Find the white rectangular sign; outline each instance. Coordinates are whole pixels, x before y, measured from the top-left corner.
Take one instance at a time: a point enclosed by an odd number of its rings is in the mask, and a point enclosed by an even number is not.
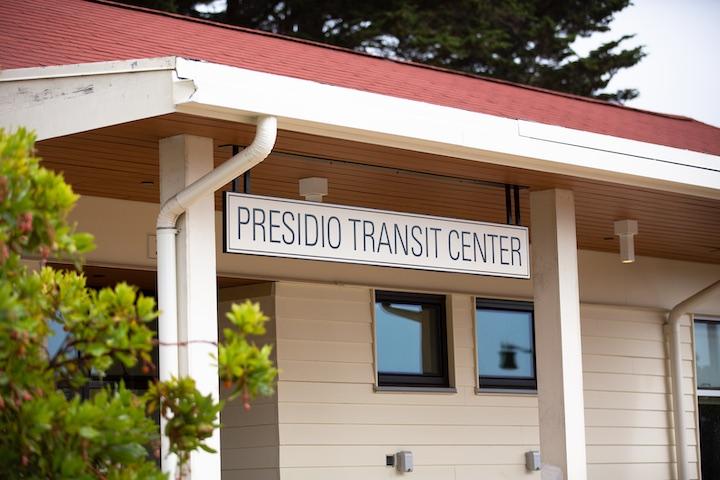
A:
[[[225,192],[224,219],[224,252],[374,265],[505,277],[530,278],[528,228],[520,226],[496,224],[320,203]]]

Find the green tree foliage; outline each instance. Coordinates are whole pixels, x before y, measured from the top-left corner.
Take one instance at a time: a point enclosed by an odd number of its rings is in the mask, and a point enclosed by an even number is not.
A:
[[[78,198],[60,176],[41,167],[33,154],[34,135],[21,130],[10,136],[0,130],[0,468],[3,478],[100,479],[164,478],[157,466],[159,430],[151,415],[158,410],[167,421],[165,432],[184,472],[190,452],[199,448],[209,450],[205,442],[219,426],[215,419],[223,404],[199,393],[191,377],[152,383],[145,395],[139,396],[120,385],[84,399],[76,393],[92,376],[102,376],[115,363],[129,368],[139,364],[146,373],[153,369],[151,352],[156,341],[148,324],[158,316],[154,299],[138,294],[136,289],[124,283],[97,291],[88,289],[82,273],[52,270],[49,266],[31,272],[21,259],[36,257],[43,263],[48,257],[71,259],[79,264],[80,256],[94,248],[91,235],[76,232],[66,219]],[[248,302],[234,306],[228,316],[234,328],[225,329],[226,342],[218,345],[219,376],[231,390],[230,399],[242,395],[246,408],[251,398],[272,393],[277,371],[270,360],[271,346],[258,347],[248,338],[263,334],[266,318],[257,306]],[[67,333],[62,344],[50,353],[47,342],[54,329]]]
[[[630,0],[457,0],[448,3],[431,0],[275,0],[228,0],[226,9],[217,13],[208,8],[217,2],[211,0],[122,0],[129,3],[312,40],[393,58],[423,63],[431,65],[579,95],[621,102],[638,96],[637,89],[625,89],[612,92],[604,91],[610,80],[620,70],[637,64],[644,56],[643,47],[621,49],[621,44],[633,36],[624,36],[603,44],[585,56],[579,56],[571,46],[577,38],[608,31],[614,14],[630,5]]]

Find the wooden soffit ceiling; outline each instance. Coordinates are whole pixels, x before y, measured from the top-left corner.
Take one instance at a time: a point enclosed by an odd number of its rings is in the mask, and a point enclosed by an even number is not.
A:
[[[521,224],[530,225],[528,189],[561,188],[571,189],[575,192],[578,244],[581,249],[618,252],[618,240],[613,234],[613,221],[623,219],[638,219],[641,231],[636,238],[636,253],[640,255],[720,264],[720,201],[554,174],[286,131],[280,131],[273,155],[252,170],[251,191],[255,194],[298,199],[298,179],[312,176],[328,177],[329,193],[325,202],[501,223],[505,222],[505,190],[481,184],[478,180],[529,187],[521,191]],[[38,151],[46,166],[62,172],[79,194],[159,203],[158,139],[180,134],[191,134],[214,138],[216,165],[231,157],[231,144],[248,145],[254,136],[254,126],[182,114],[163,116],[39,142]]]

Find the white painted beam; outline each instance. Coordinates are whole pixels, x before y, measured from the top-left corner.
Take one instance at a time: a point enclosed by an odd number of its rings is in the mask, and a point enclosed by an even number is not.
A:
[[[532,268],[535,312],[536,351],[541,454],[542,455],[542,480],[585,480],[587,476],[580,320],[576,232],[573,193],[566,190],[547,190],[530,193],[531,213]]]
[[[0,126],[10,131],[22,126],[35,131],[39,140],[61,136],[175,112],[175,100],[173,96],[174,58],[130,61],[10,70],[0,72]]]
[[[219,383],[216,364],[211,358],[211,354],[217,354],[216,344],[218,340],[214,192],[210,191],[190,206],[178,221],[177,249],[178,313],[178,338],[181,344],[178,354],[180,376],[189,376],[195,379],[198,389],[204,394],[212,394],[215,400],[219,400]],[[179,135],[160,140],[160,170],[161,198],[163,202],[213,169],[213,139],[188,135]],[[220,453],[213,454],[196,450],[191,456],[190,466],[191,478],[220,478]],[[217,430],[207,444],[216,451],[220,452],[220,438]]]

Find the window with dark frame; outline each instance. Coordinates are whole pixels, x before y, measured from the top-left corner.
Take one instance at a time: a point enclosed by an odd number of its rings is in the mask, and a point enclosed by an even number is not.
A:
[[[696,318],[694,320],[694,338],[698,412],[698,420],[701,474],[701,478],[720,478],[720,456],[716,455],[720,447],[720,318]]]
[[[533,390],[537,389],[535,357],[533,304],[528,302],[482,299],[477,299],[475,324],[479,385],[480,389],[502,389]]]
[[[447,332],[444,296],[412,293],[384,291],[375,291],[375,314],[378,386],[401,387],[449,387],[448,364]]]

